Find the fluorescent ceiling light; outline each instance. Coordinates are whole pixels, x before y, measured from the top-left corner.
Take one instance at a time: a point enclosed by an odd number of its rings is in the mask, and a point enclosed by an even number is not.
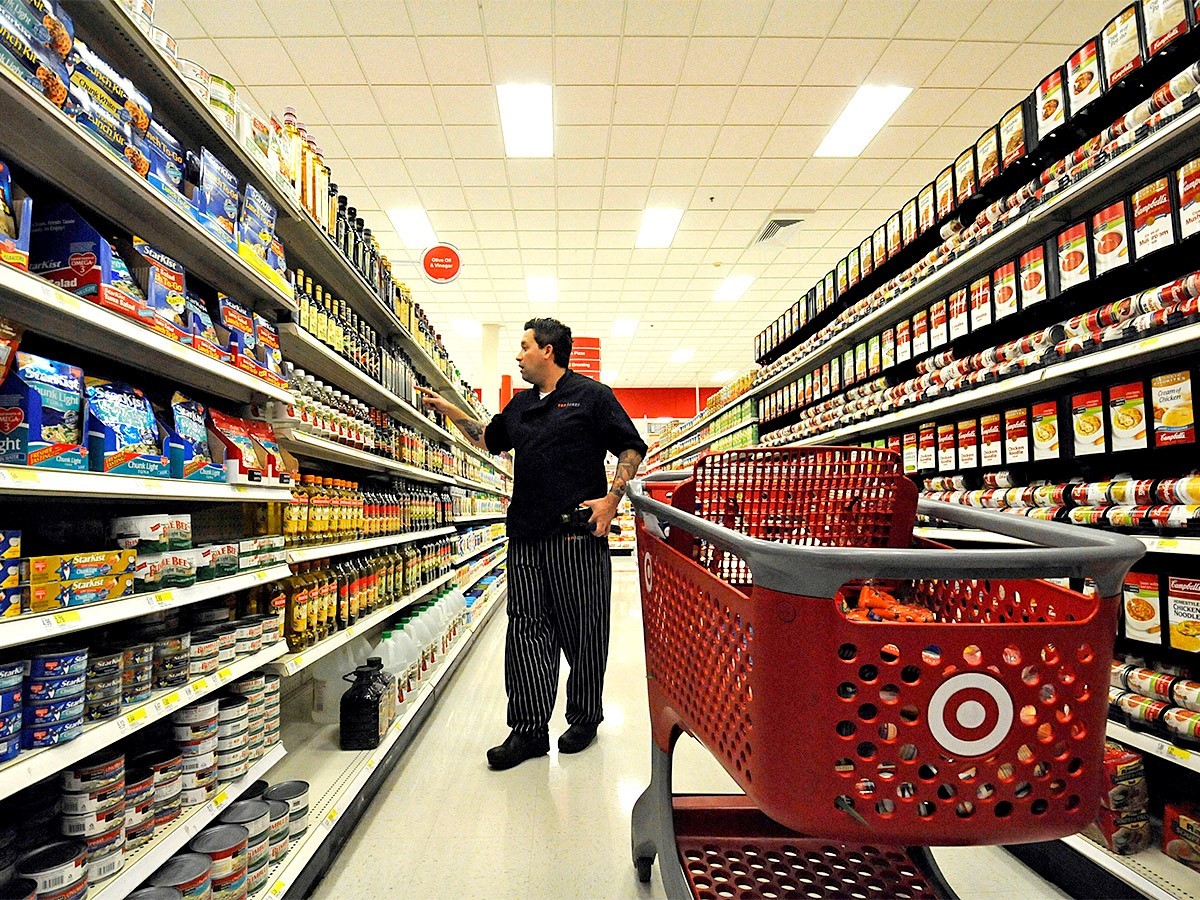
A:
[[[692,359],[696,351],[691,348],[680,348],[673,352],[670,357],[670,362],[678,364],[686,363]]]
[[[611,332],[613,338],[631,338],[636,334],[639,324],[639,320],[627,318],[614,319]]]
[[[405,247],[414,250],[422,250],[437,244],[437,236],[424,209],[420,207],[390,209],[388,215]]]
[[[608,384],[616,380],[618,375],[618,371],[614,369],[602,369],[600,373],[600,381],[603,383]]]
[[[881,86],[863,84],[857,91],[813,154],[816,157],[855,157],[860,154],[895,112],[911,92],[911,88],[893,85]]]
[[[663,207],[648,207],[644,210],[643,219],[635,243],[635,248],[665,248],[670,247],[683,213],[682,209]]]
[[[712,377],[717,383],[724,383],[730,381],[738,373],[734,370],[724,369],[714,373]]]
[[[735,301],[743,296],[755,279],[755,276],[747,275],[730,275],[725,278],[713,295],[713,301]]]
[[[532,303],[553,303],[557,301],[557,281],[555,276],[527,276],[526,281],[528,300]]]
[[[538,83],[523,84],[509,83],[496,86],[506,156],[520,158],[553,157],[553,131],[552,90],[550,85]]]

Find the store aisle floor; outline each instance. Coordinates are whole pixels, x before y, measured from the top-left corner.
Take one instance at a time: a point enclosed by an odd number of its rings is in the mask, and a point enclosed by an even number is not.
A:
[[[613,629],[606,693],[606,717],[596,744],[578,756],[550,755],[502,773],[487,770],[484,752],[506,735],[502,670],[505,610],[498,610],[420,734],[383,787],[314,896],[322,900],[351,897],[369,900],[406,896],[437,898],[663,898],[657,864],[650,885],[638,884],[630,859],[630,811],[649,777],[649,733],[637,572],[632,558],[615,558]],[[938,851],[944,872],[964,900],[1065,897],[997,847]],[[699,745],[684,738],[676,755],[676,792],[734,792],[735,784]],[[565,727],[562,687],[551,731],[551,747]]]

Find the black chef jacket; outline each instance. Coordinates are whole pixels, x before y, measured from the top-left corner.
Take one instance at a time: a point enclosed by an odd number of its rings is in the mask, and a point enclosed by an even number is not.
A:
[[[579,506],[582,501],[604,497],[609,487],[604,466],[606,451],[615,455],[632,448],[644,456],[648,448],[609,387],[568,369],[544,400],[535,388],[519,392],[486,427],[484,437],[489,452],[498,453],[515,449],[513,496],[507,513],[507,532],[511,538],[535,540],[559,528],[561,514]]]

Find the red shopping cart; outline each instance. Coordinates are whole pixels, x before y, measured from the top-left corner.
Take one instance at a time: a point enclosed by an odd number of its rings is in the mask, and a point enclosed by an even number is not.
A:
[[[641,881],[648,881],[656,855],[669,897],[952,897],[925,848],[932,845],[1003,844],[1054,839],[1078,832],[1093,820],[1099,804],[1108,680],[1122,579],[1145,548],[1128,537],[921,500],[894,452],[859,448],[800,447],[730,451],[701,458],[694,471],[636,480],[629,490],[635,510],[653,746],[651,783],[635,806],[632,825],[633,858]],[[670,761],[677,739],[685,731],[705,745],[744,791],[744,796],[674,796]],[[1024,540],[1034,546],[972,551],[955,550],[912,536],[915,513]],[[1093,577],[1098,593],[1092,598],[1039,578]]]

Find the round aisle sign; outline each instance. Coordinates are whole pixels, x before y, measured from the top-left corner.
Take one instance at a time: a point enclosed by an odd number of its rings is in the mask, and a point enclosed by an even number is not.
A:
[[[444,243],[433,246],[424,252],[422,259],[422,268],[427,279],[435,283],[449,283],[457,278],[461,269],[461,260],[459,252],[456,247]]]

